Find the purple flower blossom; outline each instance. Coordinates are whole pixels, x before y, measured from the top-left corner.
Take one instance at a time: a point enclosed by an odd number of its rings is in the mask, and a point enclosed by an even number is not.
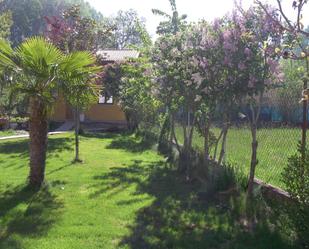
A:
[[[244,63],[242,62],[241,61],[238,65],[238,69],[243,71],[244,69],[245,71],[246,67]]]
[[[209,63],[205,57],[204,56],[200,63],[200,66],[204,69],[206,69],[209,65]]]
[[[252,54],[252,52],[247,46],[244,50],[244,54],[248,57],[250,57]]]
[[[218,31],[220,27],[221,23],[221,20],[219,18],[215,18],[213,23],[213,27],[215,31]]]
[[[255,85],[257,81],[257,78],[253,75],[250,74],[249,79],[248,86],[249,88],[253,88]]]
[[[193,74],[192,75],[192,79],[197,85],[198,88],[201,84],[203,80],[202,75],[201,77],[200,73],[195,73]]]
[[[227,57],[225,57],[223,62],[225,65],[229,65],[231,62],[229,58]]]

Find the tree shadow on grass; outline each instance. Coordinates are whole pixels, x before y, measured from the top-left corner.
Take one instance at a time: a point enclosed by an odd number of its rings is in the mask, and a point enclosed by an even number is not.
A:
[[[2,193],[0,199],[0,215],[1,219],[0,236],[0,248],[6,249],[11,248],[17,249],[21,248],[19,241],[16,240],[13,235],[19,235],[23,237],[37,237],[44,236],[61,214],[61,208],[63,205],[61,201],[57,200],[56,196],[50,192],[47,186],[38,191],[33,190],[28,187],[23,186],[19,186],[12,189],[9,189]]]
[[[142,136],[125,134],[127,135],[119,136],[115,137],[112,141],[107,147],[109,149],[121,149],[130,152],[142,152],[148,150],[150,150],[156,143],[156,139],[150,137],[146,138]]]
[[[138,249],[171,249],[175,248],[180,249],[228,248],[247,249],[274,248],[289,249],[296,248],[290,246],[275,229],[271,230],[262,220],[254,234],[250,234],[245,231],[239,221],[237,212],[232,206],[232,202],[229,198],[223,199],[218,198],[202,199],[198,194],[200,187],[198,184],[188,184],[179,173],[165,166],[163,162],[151,162],[133,161],[133,163],[127,167],[113,167],[109,173],[93,177],[98,183],[94,186],[97,190],[90,198],[96,198],[102,193],[112,196],[135,185],[134,191],[130,200],[121,200],[117,204],[126,208],[132,204],[145,199],[145,194],[154,200],[150,205],[137,211],[135,223],[128,226],[130,232],[129,235],[122,238],[118,246],[127,248]],[[131,199],[135,201],[130,202]]]
[[[83,134],[82,137],[91,138],[110,139],[113,139],[122,135],[124,135],[127,133],[113,132],[87,132]]]
[[[16,157],[25,157],[29,155],[29,140],[21,139],[23,140],[17,140],[11,141],[13,140],[2,142],[0,144],[0,153],[3,154],[17,154]],[[71,145],[72,139],[73,138],[50,138],[48,141],[48,153],[51,154],[56,154],[61,152],[65,150],[73,150],[73,146]]]

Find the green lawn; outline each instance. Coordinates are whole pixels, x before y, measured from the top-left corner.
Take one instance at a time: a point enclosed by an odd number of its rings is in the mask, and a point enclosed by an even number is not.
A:
[[[258,147],[258,158],[259,162],[256,171],[256,177],[267,183],[283,188],[285,187],[281,179],[282,169],[287,165],[288,157],[294,154],[297,150],[297,145],[301,135],[301,130],[296,128],[295,129],[289,128],[271,128],[267,129],[259,129],[257,135],[259,144]],[[244,169],[244,173],[249,173],[249,168],[251,156],[251,133],[249,129],[245,128],[233,128],[228,131],[227,146],[226,150],[227,154],[226,160]],[[193,145],[199,148],[203,148],[204,144],[203,138],[196,132],[193,139]],[[178,126],[177,131],[177,136],[181,142],[183,140],[182,129]],[[218,136],[220,132],[220,128],[215,128],[211,130]]]
[[[257,232],[251,236],[243,230],[237,221],[231,204],[225,200],[209,200],[198,196],[198,186],[189,184],[175,171],[163,163],[163,158],[154,151],[151,144],[141,142],[133,136],[123,135],[86,135],[81,138],[81,152],[84,163],[75,165],[71,163],[74,154],[72,134],[50,136],[46,173],[47,185],[37,193],[25,188],[25,182],[28,172],[28,140],[0,141],[0,249],[7,249],[110,249],[123,248],[140,249],[187,249],[222,248],[253,249],[268,248],[293,249],[279,233],[262,225],[258,227]]]
[[[4,131],[0,131],[0,137],[3,137],[16,135],[16,131],[12,130],[2,130]]]

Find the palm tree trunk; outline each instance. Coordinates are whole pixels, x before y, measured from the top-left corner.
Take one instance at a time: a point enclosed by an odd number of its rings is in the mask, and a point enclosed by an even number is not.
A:
[[[37,98],[34,97],[30,99],[30,118],[29,122],[30,134],[30,167],[29,182],[31,186],[36,187],[40,187],[44,181],[45,169],[46,156],[47,148],[47,140],[48,126],[46,110],[45,106],[43,102]]]
[[[75,111],[75,157],[74,162],[81,162],[81,161],[79,157],[79,140],[80,124],[80,119],[79,115],[80,113],[78,108],[76,106]]]

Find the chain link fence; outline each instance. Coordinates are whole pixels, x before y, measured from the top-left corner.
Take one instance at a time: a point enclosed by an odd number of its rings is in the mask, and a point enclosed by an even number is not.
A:
[[[280,188],[285,189],[281,174],[288,163],[288,158],[297,152],[298,145],[301,140],[303,117],[303,105],[300,103],[303,86],[300,81],[298,84],[293,84],[292,87],[284,85],[279,86],[264,93],[260,107],[260,113],[258,122],[257,135],[258,147],[257,152],[258,164],[256,168],[256,177],[264,182]],[[224,162],[237,166],[244,174],[248,175],[250,167],[251,157],[251,146],[252,138],[249,120],[250,112],[250,107],[239,107],[239,111],[235,112],[230,121],[230,127],[227,135]],[[211,131],[215,138],[219,138],[224,122],[220,117],[223,115],[218,115],[214,126],[212,126]],[[192,143],[194,148],[202,151],[204,147],[204,139],[195,129]],[[176,129],[176,135],[181,144],[183,141],[183,131],[179,125]],[[212,146],[210,155],[213,155],[216,146]],[[220,141],[217,150],[221,151],[221,143]],[[183,118],[181,118],[181,122],[187,122]]]

